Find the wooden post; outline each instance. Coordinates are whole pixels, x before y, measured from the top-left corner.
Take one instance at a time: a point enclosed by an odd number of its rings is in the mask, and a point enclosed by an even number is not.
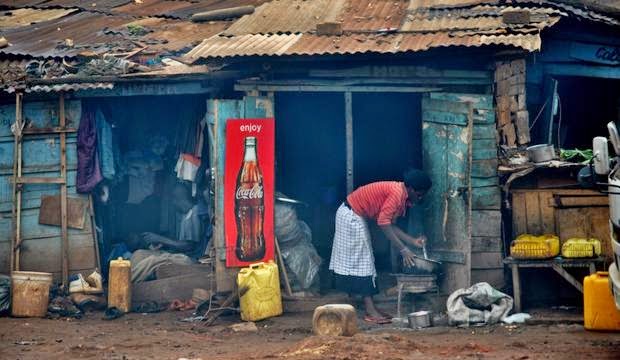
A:
[[[519,268],[517,264],[513,263],[511,266],[513,286],[513,295],[514,299],[515,311],[518,313],[522,311],[521,296],[520,278],[519,273]]]
[[[69,248],[67,224],[67,196],[66,173],[66,132],[60,132],[60,169],[61,177],[64,181],[61,185],[60,197],[61,219],[62,256],[62,274],[63,288],[65,292],[68,292],[69,282]],[[61,92],[59,98],[59,127],[64,129],[66,125],[64,93]]]
[[[353,120],[352,97],[352,93],[349,91],[344,93],[345,105],[346,139],[346,173],[347,193],[351,193],[354,189],[354,172],[353,165],[354,167],[353,140]]]
[[[16,131],[14,135],[14,144],[13,181],[13,209],[12,213],[14,226],[13,227],[14,233],[12,239],[11,254],[11,260],[10,271],[19,271],[20,267],[20,251],[18,246],[21,242],[21,202],[22,198],[21,189],[22,184],[18,184],[17,179],[21,177],[22,169],[22,134],[21,136],[22,108],[23,94],[16,92],[16,112],[15,123]]]
[[[293,295],[289,280],[288,273],[285,267],[284,261],[282,256],[277,238],[274,239],[274,240],[276,252],[277,252],[277,258],[279,262],[281,268],[281,272],[283,276],[284,283],[286,292],[288,296],[292,296]]]

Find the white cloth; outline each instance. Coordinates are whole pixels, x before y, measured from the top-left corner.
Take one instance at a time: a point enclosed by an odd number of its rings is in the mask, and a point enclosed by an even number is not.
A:
[[[338,209],[336,215],[335,233],[334,238],[329,269],[340,275],[355,276],[363,277],[370,276],[376,277],[376,273],[374,257],[369,229],[365,219],[358,215],[343,204]]]

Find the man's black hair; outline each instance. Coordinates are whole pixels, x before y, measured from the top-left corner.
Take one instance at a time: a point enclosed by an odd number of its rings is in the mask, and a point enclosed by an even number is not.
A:
[[[415,189],[417,191],[426,191],[431,188],[432,182],[428,175],[424,171],[417,169],[410,168],[404,172],[404,177],[403,175],[404,182],[407,187]]]

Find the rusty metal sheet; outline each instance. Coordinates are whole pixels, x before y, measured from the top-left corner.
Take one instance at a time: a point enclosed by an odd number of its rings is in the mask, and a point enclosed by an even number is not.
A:
[[[49,0],[40,3],[34,6],[40,8],[77,8],[90,11],[101,12],[109,12],[112,8],[120,6],[135,1],[133,0]]]
[[[36,57],[54,57],[75,56],[83,52],[102,53],[107,52],[111,49],[124,48],[132,49],[136,46],[121,36],[103,33],[101,29],[117,26],[128,22],[134,19],[123,17],[112,17],[97,13],[82,12],[52,21],[9,30],[3,33],[11,45],[0,50],[0,53],[18,55],[28,55]],[[72,39],[75,45],[70,48],[64,46],[65,39]]]
[[[45,21],[57,19],[78,11],[78,9],[41,9],[21,8],[8,11],[4,11],[0,12],[0,30],[4,30],[13,28],[17,28]]]
[[[9,9],[27,7],[33,7],[39,4],[41,4],[47,1],[48,0],[0,0],[0,9]]]
[[[213,0],[191,1],[185,1],[179,0],[175,1],[165,0],[142,0],[142,3],[130,2],[124,5],[114,8],[111,12],[122,14],[127,14],[135,16],[153,16],[182,19],[189,19],[193,14],[201,12],[233,7],[248,5],[252,5],[257,6],[269,0]]]
[[[326,22],[331,22],[339,20],[340,13],[345,4],[345,0],[316,0],[312,1],[298,0],[275,0],[257,7],[254,13],[242,17],[223,33],[228,36],[254,34],[263,34],[302,33],[316,30],[316,24]]]
[[[410,2],[409,0],[386,0],[368,1],[348,0],[344,8],[339,17],[343,24],[343,29],[352,31],[361,30],[375,30],[393,28],[399,28],[407,13],[407,8]]]
[[[189,60],[208,59],[242,56],[273,56],[296,55],[342,55],[367,53],[390,54],[423,51],[433,48],[454,46],[475,47],[486,45],[505,45],[517,47],[529,51],[539,50],[541,42],[538,33],[528,34],[500,35],[483,35],[475,34],[456,37],[447,32],[429,34],[420,34],[404,33],[387,35],[367,34],[348,34],[341,36],[319,36],[311,34],[247,35],[233,37],[215,36],[206,40],[187,54]]]

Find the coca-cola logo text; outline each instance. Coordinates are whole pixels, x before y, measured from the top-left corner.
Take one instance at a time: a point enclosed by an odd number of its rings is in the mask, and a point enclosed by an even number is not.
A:
[[[239,200],[240,199],[256,199],[263,198],[263,186],[258,184],[256,184],[251,188],[246,188],[240,187],[237,189],[235,197]]]

